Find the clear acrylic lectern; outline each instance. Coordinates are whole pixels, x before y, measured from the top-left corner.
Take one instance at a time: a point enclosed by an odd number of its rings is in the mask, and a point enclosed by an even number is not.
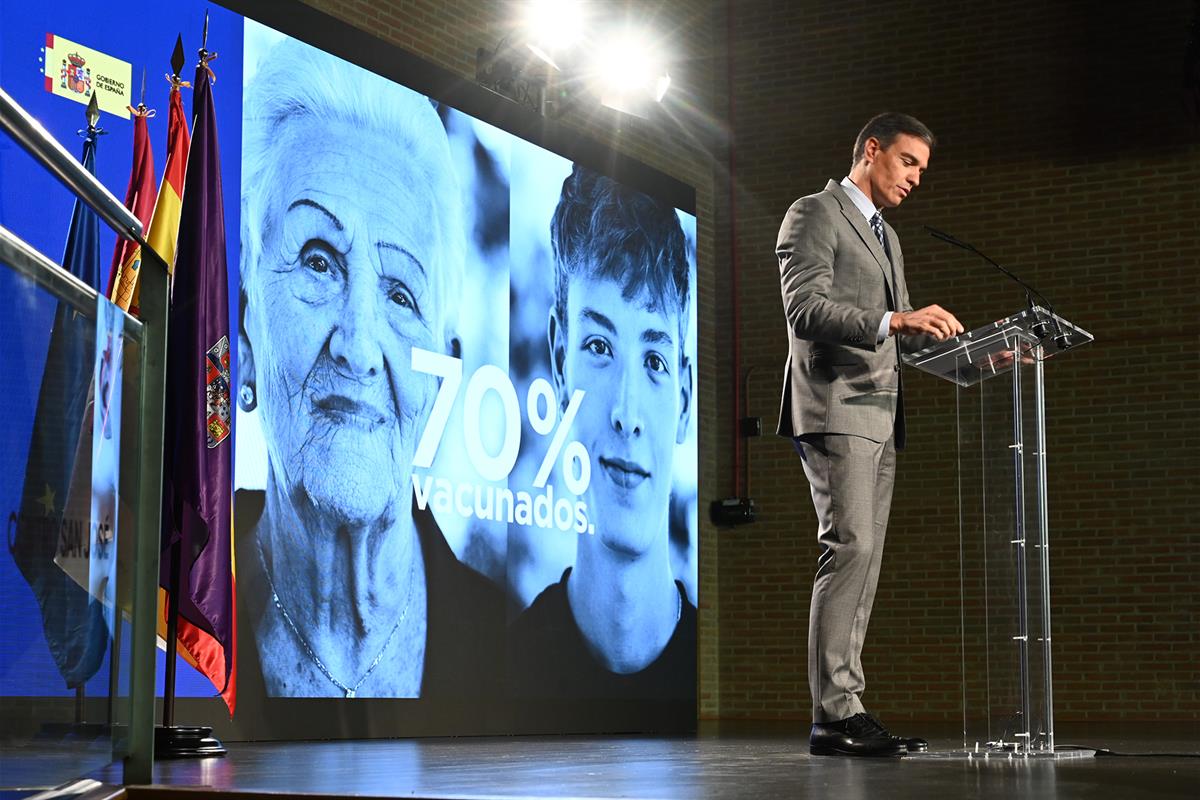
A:
[[[1044,361],[1051,357],[1094,340],[1090,334],[1040,307],[1034,307],[905,357],[906,363],[957,384],[957,431],[963,732],[963,751],[953,755],[1010,756],[1054,755],[1053,699],[1051,642]]]

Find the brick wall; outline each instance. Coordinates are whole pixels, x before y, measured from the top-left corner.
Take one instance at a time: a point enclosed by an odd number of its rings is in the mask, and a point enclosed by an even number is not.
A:
[[[846,173],[853,136],[869,115],[890,108],[915,113],[937,132],[941,141],[922,189],[888,217],[903,241],[914,303],[942,302],[972,327],[1022,306],[1022,295],[981,264],[922,235],[922,222],[950,230],[1013,269],[1055,300],[1060,313],[1097,335],[1097,342],[1048,366],[1057,711],[1060,719],[1195,719],[1200,712],[1200,427],[1190,423],[1200,415],[1200,225],[1200,121],[1189,115],[1182,85],[1192,3],[1036,2],[735,2],[600,3],[613,14],[626,7],[656,20],[675,53],[668,115],[654,122],[631,121],[601,110],[575,109],[560,122],[695,186],[699,219],[701,522],[701,715],[806,719],[805,628],[815,545],[807,488],[790,444],[771,436],[749,442],[749,484],[761,512],[756,525],[718,532],[706,521],[707,500],[735,492],[732,424],[734,394],[744,377],[749,410],[773,431],[785,342],[773,245],[779,221],[791,201]],[[910,447],[901,457],[887,556],[866,654],[871,707],[888,718],[951,719],[958,715],[958,587],[954,396],[950,385],[911,371],[906,380]],[[467,78],[474,77],[474,52],[505,35],[515,2],[311,0],[315,6]],[[740,376],[734,381],[733,320],[740,319]]]
[[[737,178],[750,201],[736,232],[742,267],[743,355],[751,377],[751,412],[774,422],[785,344],[772,249],[778,223],[791,200],[845,174],[856,129],[875,111],[909,110],[941,137],[925,182],[903,207],[887,215],[903,242],[913,303],[941,302],[972,328],[1023,306],[1022,294],[982,262],[923,235],[921,223],[951,231],[1017,272],[1054,300],[1060,313],[1097,335],[1096,343],[1047,365],[1056,710],[1059,719],[1196,718],[1200,710],[1200,494],[1200,434],[1191,422],[1200,412],[1200,223],[1200,121],[1188,116],[1181,88],[1192,2],[1138,3],[1077,2],[933,3],[738,3],[735,24]],[[870,706],[888,718],[957,718],[959,706],[957,529],[954,388],[911,370],[905,377],[910,447],[901,455],[887,554],[866,654]],[[789,443],[767,439],[751,442],[753,490],[762,510],[760,524],[720,535],[722,714],[805,718],[804,650],[809,584],[815,557],[813,514],[803,495],[804,479]]]

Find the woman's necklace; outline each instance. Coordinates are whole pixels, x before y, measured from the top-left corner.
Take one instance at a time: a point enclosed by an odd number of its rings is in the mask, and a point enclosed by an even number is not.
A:
[[[256,547],[262,569],[270,590],[273,603],[309,658],[326,678],[343,693],[345,698],[355,698],[357,691],[378,666],[405,618],[415,590],[413,579],[415,572],[415,562],[420,552],[413,553],[410,559],[409,583],[410,589],[404,606],[395,624],[388,635],[383,645],[364,673],[353,686],[348,686],[333,675],[312,649],[281,602],[268,569],[261,544],[261,538],[256,536]]]

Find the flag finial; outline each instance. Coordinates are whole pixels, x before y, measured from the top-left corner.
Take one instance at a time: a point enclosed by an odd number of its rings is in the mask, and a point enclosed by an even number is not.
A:
[[[177,35],[177,40],[170,61],[172,69],[172,74],[177,79],[186,62],[186,58],[183,46],[181,35]]]
[[[100,114],[96,92],[93,92],[86,110],[86,117],[89,129],[95,129],[100,118]]]

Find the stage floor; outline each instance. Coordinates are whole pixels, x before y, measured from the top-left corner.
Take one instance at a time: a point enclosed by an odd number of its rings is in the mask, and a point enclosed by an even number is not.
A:
[[[847,800],[986,798],[1195,798],[1200,784],[1200,758],[1154,756],[1073,758],[1062,760],[955,759],[941,758],[854,759],[810,756],[799,723],[706,723],[695,737],[600,736],[463,738],[340,742],[230,743],[227,758],[159,762],[156,766],[155,787],[129,791],[132,799],[162,796],[182,788],[255,794],[481,799],[554,798],[708,798],[753,799],[813,797]],[[1167,725],[1060,725],[1057,742],[1135,753],[1200,753],[1200,723]],[[929,726],[892,726],[894,730],[928,736],[935,754],[961,748],[961,736]],[[119,771],[110,767],[92,776],[109,783],[120,783]]]

